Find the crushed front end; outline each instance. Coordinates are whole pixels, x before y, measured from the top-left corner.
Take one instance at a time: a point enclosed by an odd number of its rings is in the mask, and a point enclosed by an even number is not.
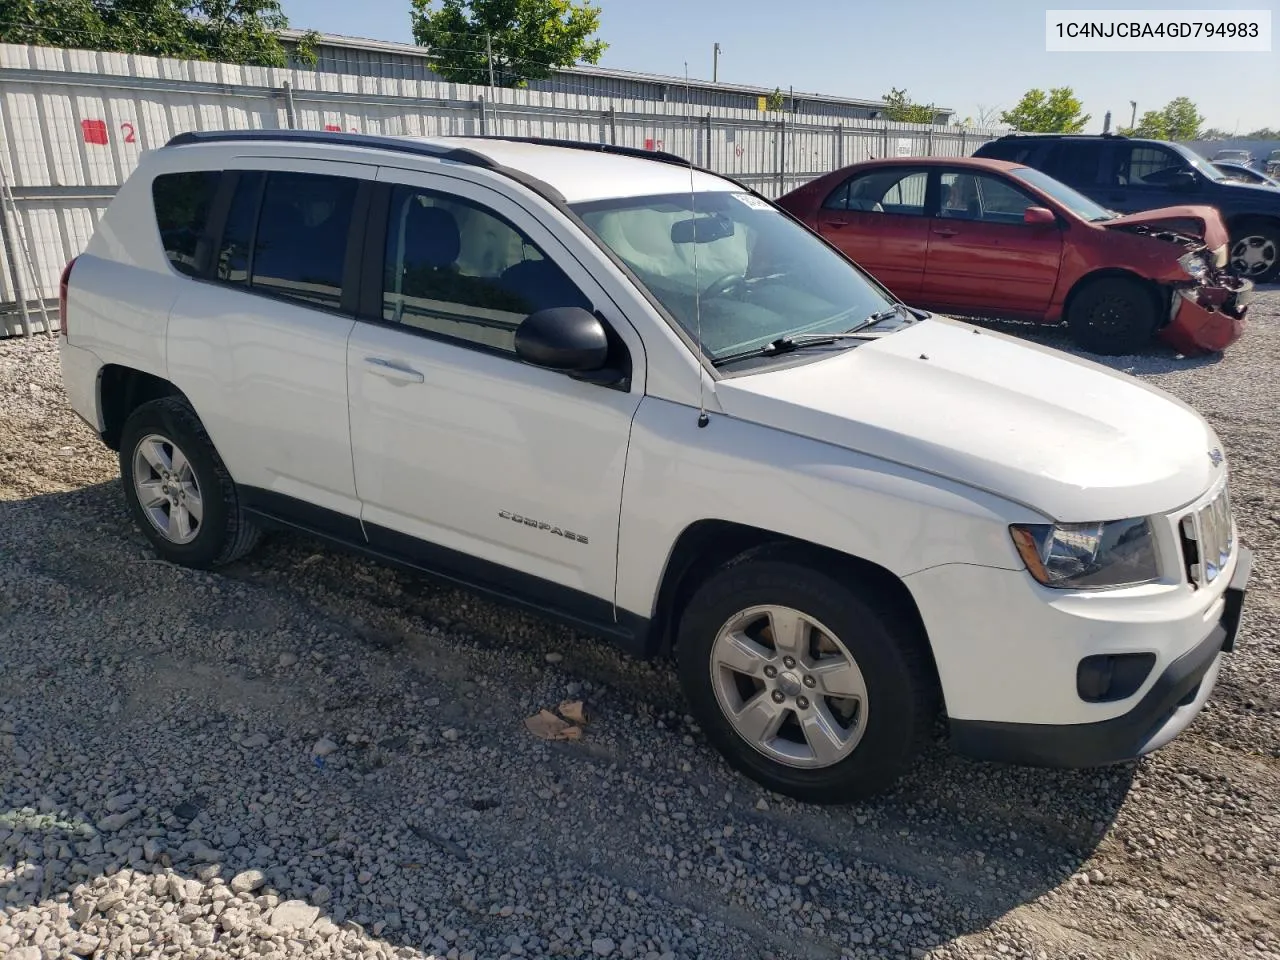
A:
[[[1229,271],[1225,227],[1214,217],[1214,223],[1172,211],[1169,216],[1151,216],[1140,221],[1135,217],[1124,218],[1115,224],[1114,229],[1174,245],[1178,252],[1176,257],[1159,257],[1159,267],[1152,263],[1150,276],[1162,288],[1167,315],[1158,337],[1185,356],[1223,351],[1243,335],[1248,305],[1254,294],[1252,282]],[[1210,250],[1205,238],[1209,237],[1218,244]]]
[[[1247,309],[1254,295],[1254,287],[1250,280],[1237,276],[1227,269],[1227,252],[1224,244],[1211,252],[1203,249],[1191,250],[1179,260],[1189,278],[1171,283],[1168,322],[1159,333],[1160,339],[1184,355],[1192,355],[1222,351],[1240,338],[1244,331]]]

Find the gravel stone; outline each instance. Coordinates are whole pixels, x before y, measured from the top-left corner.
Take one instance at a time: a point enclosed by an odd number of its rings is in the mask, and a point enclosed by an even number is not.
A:
[[[0,340],[0,958],[172,956],[214,960],[632,957],[650,960],[898,960],[1127,960],[1138,957],[1280,959],[1280,522],[1275,471],[1280,459],[1280,289],[1261,292],[1244,338],[1221,357],[1182,359],[1157,345],[1141,357],[1089,358],[1173,393],[1206,414],[1229,456],[1239,536],[1256,554],[1242,631],[1205,712],[1172,744],[1142,761],[1099,770],[1044,770],[968,762],[931,748],[896,790],[872,803],[822,808],[766,793],[727,768],[692,722],[670,666],[635,662],[602,642],[292,534],[274,533],[246,560],[209,572],[158,564],[121,503],[117,458],[67,408],[54,338]],[[587,700],[591,718],[580,741],[549,743],[526,734],[523,719],[567,698]],[[1060,330],[991,323],[982,327],[1065,347]]]

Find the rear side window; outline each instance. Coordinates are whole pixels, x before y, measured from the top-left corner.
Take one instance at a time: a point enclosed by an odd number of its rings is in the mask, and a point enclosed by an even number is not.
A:
[[[1016,140],[994,140],[986,143],[981,146],[975,155],[986,158],[1026,164],[1034,151],[1035,144]]]
[[[180,173],[163,174],[153,179],[152,188],[154,209],[161,240],[167,259],[176,270],[191,276],[200,274],[200,242],[205,239],[210,212],[222,175],[220,171],[197,171]]]
[[[254,243],[251,276],[251,286],[293,298],[333,308],[340,306],[344,265],[357,185],[355,179],[322,175],[274,172],[268,174]]]
[[[351,178],[291,172],[241,172],[221,237],[216,272],[218,279],[232,283],[247,283],[254,289],[334,309],[340,307],[347,246],[358,182]]]
[[[1054,178],[1071,185],[1087,185],[1096,182],[1102,145],[1099,141],[1062,141],[1056,145],[1044,167],[1044,171]]]

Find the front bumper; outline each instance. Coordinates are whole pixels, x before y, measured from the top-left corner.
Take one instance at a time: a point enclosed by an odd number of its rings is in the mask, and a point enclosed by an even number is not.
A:
[[[1241,546],[1239,558],[1224,598],[1222,615],[1202,641],[1169,664],[1138,703],[1128,712],[1105,721],[1059,725],[956,720],[950,721],[950,741],[953,751],[978,759],[1038,766],[1079,768],[1101,766],[1138,758],[1164,746],[1186,729],[1206,704],[1218,677],[1224,652],[1232,651],[1239,628],[1252,560],[1252,552]]]
[[[1225,350],[1243,334],[1248,306],[1255,294],[1252,281],[1240,278],[1229,278],[1216,285],[1177,287],[1172,294],[1170,322],[1160,331],[1159,338],[1186,356]]]

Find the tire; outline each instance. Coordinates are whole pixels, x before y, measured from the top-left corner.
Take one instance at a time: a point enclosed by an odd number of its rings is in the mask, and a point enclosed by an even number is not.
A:
[[[1135,353],[1148,346],[1158,327],[1157,303],[1150,289],[1139,281],[1118,277],[1107,277],[1090,282],[1072,297],[1066,316],[1067,325],[1076,344],[1084,350],[1101,355],[1125,355]]]
[[[937,712],[936,682],[923,636],[869,591],[862,592],[798,562],[758,558],[720,569],[697,589],[680,620],[676,651],[678,676],[692,711],[709,739],[731,766],[772,791],[813,803],[841,803],[868,797],[887,789],[909,766],[926,739]],[[802,620],[812,626],[793,633],[807,636],[805,655],[788,662],[777,645],[769,649],[771,624],[785,626]],[[777,729],[772,740],[746,734],[731,717],[738,707],[744,720],[757,720],[756,729]],[[728,645],[722,638],[732,629],[741,630],[752,644],[752,653],[743,655],[744,645]],[[753,677],[719,664],[728,660],[757,670]],[[833,654],[843,651],[848,663],[838,672]],[[823,689],[852,695],[837,699],[820,696]],[[761,719],[783,713],[781,724]],[[825,725],[836,737],[821,735]]]
[[[245,517],[233,482],[198,417],[185,400],[169,397],[142,404],[130,415],[122,429],[119,458],[126,501],[133,519],[162,559],[183,566],[206,569],[232,562],[248,553],[259,542],[260,530]]]
[[[1256,283],[1270,283],[1280,278],[1280,225],[1266,221],[1246,220],[1232,226],[1227,263],[1233,272]]]

